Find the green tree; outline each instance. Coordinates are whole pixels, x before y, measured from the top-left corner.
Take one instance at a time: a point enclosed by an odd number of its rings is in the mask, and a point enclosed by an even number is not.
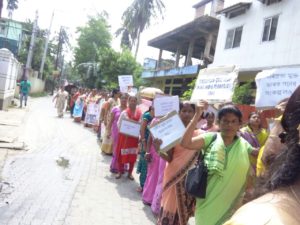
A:
[[[142,70],[142,66],[137,62],[128,49],[124,49],[121,53],[117,52],[111,48],[105,50],[104,54],[101,55],[100,60],[100,75],[97,80],[97,87],[101,87],[104,83],[106,88],[113,88],[118,86],[118,75],[126,75],[131,74],[134,78],[134,83],[137,87],[143,84],[141,77]]]
[[[102,50],[110,47],[112,37],[109,31],[109,27],[107,21],[107,15],[104,11],[103,13],[99,14],[95,17],[90,17],[88,22],[86,26],[76,28],[79,34],[79,38],[77,39],[78,45],[75,49],[75,61],[76,67],[82,63],[95,62],[99,60],[98,54],[101,54]]]
[[[140,40],[140,36],[143,31],[150,26],[151,19],[154,18],[158,18],[158,16],[162,16],[164,8],[165,8],[164,3],[160,0],[134,0],[132,4],[125,10],[122,17],[123,23],[123,28],[129,32],[131,38],[132,44],[136,46],[135,53],[135,57],[136,59],[138,53]]]
[[[186,100],[190,100],[190,99],[192,95],[193,89],[194,91],[195,84],[197,79],[195,78],[192,82],[188,84],[189,89],[184,92],[182,96],[183,99]]]
[[[38,71],[40,67],[45,44],[47,31],[46,30],[38,29],[37,31],[34,48],[33,53],[32,63],[31,65],[33,70],[34,70]],[[52,40],[48,45],[48,49],[44,67],[44,80],[47,76],[52,75],[54,68],[54,58],[56,46]],[[25,65],[27,60],[28,52],[30,44],[31,36],[31,32],[28,32],[28,33],[23,41],[18,57],[18,59],[21,63]],[[24,26],[24,30],[32,31],[33,27],[33,23],[31,21],[27,21],[23,26]]]
[[[236,85],[234,92],[233,99],[232,99],[234,103],[239,104],[245,104],[249,105],[253,103],[254,99],[252,87],[250,86],[252,86],[251,82],[246,82],[245,84],[241,85]]]
[[[121,34],[121,41],[120,46],[123,50],[123,48],[128,48],[126,49],[132,50],[132,41],[130,35],[130,34],[127,28],[123,27],[121,28],[119,28],[116,32],[116,37],[120,36]]]

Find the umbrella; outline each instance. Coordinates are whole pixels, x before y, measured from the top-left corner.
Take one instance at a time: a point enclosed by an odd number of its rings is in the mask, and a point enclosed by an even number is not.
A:
[[[71,93],[71,91],[73,88],[77,88],[77,86],[71,83],[69,83],[65,86],[64,86],[66,91],[69,93]]]
[[[152,87],[148,87],[143,89],[140,91],[140,96],[144,98],[147,98],[154,99],[155,95],[158,94],[163,94],[165,93],[161,90],[157,88]]]

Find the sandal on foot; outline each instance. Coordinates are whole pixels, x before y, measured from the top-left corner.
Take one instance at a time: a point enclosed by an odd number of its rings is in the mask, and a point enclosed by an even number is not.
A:
[[[128,175],[128,179],[133,180],[134,180],[134,177],[132,175]]]
[[[120,179],[122,175],[122,173],[121,175],[120,173],[116,175],[115,178],[116,179]]]

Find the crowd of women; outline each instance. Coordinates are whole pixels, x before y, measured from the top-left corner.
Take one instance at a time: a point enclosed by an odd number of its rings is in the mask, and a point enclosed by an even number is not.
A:
[[[110,172],[115,174],[115,179],[121,179],[123,175],[127,173],[127,179],[134,180],[133,173],[137,161],[136,171],[139,176],[139,184],[136,191],[141,193],[141,199],[145,205],[149,205],[157,219],[157,224],[166,225],[183,225],[188,224],[189,218],[195,216],[196,225],[207,225],[224,224],[228,225],[243,224],[300,224],[300,148],[299,136],[300,128],[300,86],[291,97],[280,102],[277,107],[278,117],[269,122],[269,128],[263,128],[259,112],[250,113],[248,123],[243,124],[241,111],[232,103],[224,104],[218,111],[216,115],[212,112],[207,112],[208,105],[206,101],[199,101],[196,105],[189,102],[181,102],[178,113],[186,129],[180,144],[168,150],[166,154],[162,154],[159,150],[162,140],[153,138],[148,128],[159,122],[161,118],[154,117],[154,109],[151,105],[145,112],[139,105],[139,97],[114,90],[109,98],[106,93],[98,93],[93,89],[88,95],[81,89],[72,96],[74,104],[72,111],[75,121],[88,121],[83,118],[89,115],[87,108],[89,104],[96,104],[99,109],[98,123],[94,125],[102,141],[101,150],[106,154],[112,154]],[[188,194],[185,189],[185,181],[187,173],[197,161],[199,154],[203,154],[203,159],[209,171],[205,198],[196,198]],[[119,132],[120,122],[127,119],[142,123],[139,138],[128,136]],[[75,119],[80,115],[80,120]],[[258,199],[252,200],[261,195]]]

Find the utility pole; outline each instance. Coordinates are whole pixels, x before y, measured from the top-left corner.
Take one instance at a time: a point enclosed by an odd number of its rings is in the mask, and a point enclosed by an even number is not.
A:
[[[38,11],[36,11],[35,21],[34,21],[32,33],[29,49],[27,58],[27,62],[26,62],[24,78],[27,79],[28,79],[29,68],[30,70],[31,68],[31,64],[33,55],[33,51],[35,39],[35,37],[37,29],[38,15]]]
[[[54,16],[54,11],[53,11],[51,19],[49,28],[47,34],[47,38],[45,44],[43,55],[41,63],[39,72],[39,76],[37,77],[42,78],[43,78],[43,74],[45,59],[46,59],[48,47],[49,41],[51,30],[53,20]]]
[[[56,71],[58,69],[59,61],[60,56],[61,56],[63,37],[63,27],[60,27],[59,37],[58,41],[57,54],[55,66]]]

